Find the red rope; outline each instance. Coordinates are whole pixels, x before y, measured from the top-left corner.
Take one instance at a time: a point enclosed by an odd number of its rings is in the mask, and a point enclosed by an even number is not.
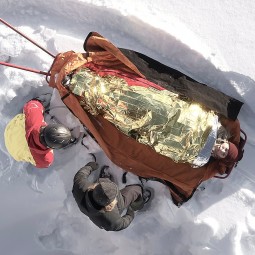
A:
[[[0,61],[0,65],[2,65],[15,68],[31,72],[45,75],[49,75],[49,73],[48,72],[44,72],[39,70],[34,69],[21,66],[16,65],[14,64],[3,62]]]
[[[1,22],[16,32],[22,36],[35,45],[45,52],[47,53],[54,58],[55,58],[55,55],[54,55],[41,46],[31,39],[18,30],[8,23],[2,19],[0,17],[0,22]]]

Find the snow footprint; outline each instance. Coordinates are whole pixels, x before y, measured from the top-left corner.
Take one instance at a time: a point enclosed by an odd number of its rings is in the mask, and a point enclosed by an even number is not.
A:
[[[209,217],[202,220],[196,220],[195,223],[191,222],[184,227],[183,226],[182,233],[182,239],[184,243],[184,244],[189,246],[189,250],[192,255],[203,254],[208,254],[208,253],[211,248],[207,246],[213,238],[217,235],[219,227],[219,224],[217,220]]]
[[[248,207],[254,207],[255,209],[255,194],[250,190],[246,189],[242,189],[237,193],[238,199],[239,199]]]
[[[240,244],[242,252],[245,255],[253,255],[255,250],[255,205],[251,210],[246,217],[246,223],[247,231],[243,232],[240,240]]]

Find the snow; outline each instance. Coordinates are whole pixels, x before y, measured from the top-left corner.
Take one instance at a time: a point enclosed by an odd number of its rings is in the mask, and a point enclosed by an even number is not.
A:
[[[111,162],[89,135],[83,139],[89,149],[79,144],[61,151],[56,151],[56,158],[54,163],[49,169],[39,170],[26,163],[15,162],[8,153],[4,144],[3,133],[7,122],[20,112],[25,102],[36,95],[51,91],[46,82],[44,76],[7,67],[0,66],[1,87],[0,94],[1,139],[0,148],[0,240],[1,254],[20,255],[68,255],[97,254],[208,255],[253,255],[255,248],[255,171],[254,167],[255,123],[255,60],[255,34],[254,1],[228,0],[191,0],[187,1],[161,0],[155,1],[131,0],[127,1],[111,0],[46,0],[42,1],[30,0],[9,0],[0,2],[0,17],[16,27],[53,54],[70,50],[81,52],[85,37],[91,31],[99,32],[119,47],[128,48],[141,52],[183,72],[192,77],[244,102],[245,103],[239,115],[241,126],[248,136],[244,158],[226,180],[212,179],[202,184],[200,190],[195,193],[192,199],[179,208],[173,205],[167,188],[158,183],[148,181],[147,185],[154,188],[155,194],[150,207],[147,211],[137,213],[135,219],[127,229],[120,232],[106,232],[98,228],[80,212],[72,196],[72,183],[74,174],[91,159],[91,152],[95,153],[100,165],[107,164],[121,187],[120,179],[122,170]],[[5,61],[11,55],[11,63],[45,71],[49,69],[53,58],[4,25],[0,23],[0,61]],[[51,112],[72,128],[77,127],[82,130],[76,118],[62,108],[55,108]],[[62,105],[55,90],[52,102],[56,107]],[[128,173],[128,182],[133,183],[138,180],[134,175]]]

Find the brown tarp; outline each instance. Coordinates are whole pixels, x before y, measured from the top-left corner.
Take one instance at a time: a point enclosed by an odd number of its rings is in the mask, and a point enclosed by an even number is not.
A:
[[[174,199],[175,203],[181,202],[182,198],[177,195],[180,191],[187,199],[191,195],[193,191],[201,182],[213,177],[217,173],[223,173],[225,169],[225,165],[221,162],[217,160],[213,161],[202,167],[198,168],[193,168],[188,164],[180,163],[176,163],[169,158],[157,153],[149,146],[142,144],[120,132],[114,125],[99,115],[93,116],[83,110],[76,97],[67,90],[61,83],[64,77],[72,71],[78,68],[87,62],[93,61],[95,64],[102,65],[116,69],[136,74],[144,78],[146,78],[131,61],[116,47],[106,39],[97,33],[90,33],[85,42],[87,52],[82,54],[71,51],[57,55],[57,56],[51,67],[50,86],[58,89],[63,101],[69,108],[89,130],[111,161],[125,170],[146,178],[156,177],[172,183],[179,192],[176,192],[170,188],[171,193]],[[231,141],[238,145],[240,138],[240,126],[238,120],[231,120],[221,116],[221,122],[232,135]]]

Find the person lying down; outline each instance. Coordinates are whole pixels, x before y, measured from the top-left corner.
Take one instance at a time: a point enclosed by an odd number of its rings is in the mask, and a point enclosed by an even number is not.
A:
[[[164,90],[159,86],[145,79],[129,73],[96,65],[90,62],[63,79],[62,84],[69,89],[72,93],[76,95],[82,107],[94,116],[100,114],[106,119],[116,126],[121,132],[143,144],[150,145],[156,152],[168,157],[178,163],[189,163],[193,167],[199,167],[204,165],[209,161],[211,157],[218,158],[226,158],[230,161],[234,161],[238,154],[237,146],[228,141],[229,133],[220,125],[220,117],[213,111],[205,108],[197,103],[187,100],[182,99],[180,95],[167,90]]]

